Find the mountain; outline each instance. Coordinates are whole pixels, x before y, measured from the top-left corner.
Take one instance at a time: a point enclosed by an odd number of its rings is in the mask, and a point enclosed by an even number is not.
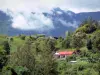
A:
[[[21,34],[31,35],[32,34],[42,34],[40,33],[52,36],[64,36],[66,31],[73,31],[78,27],[81,22],[89,17],[91,17],[95,20],[99,20],[98,21],[100,20],[100,13],[99,11],[95,12],[87,12],[75,13],[69,10],[63,10],[59,8],[55,8],[53,9],[49,12],[43,12],[38,14],[34,12],[28,13],[28,14],[24,12],[17,12],[15,13],[11,11],[7,11],[6,13],[2,11],[0,11],[0,34],[16,35]],[[17,24],[16,27],[17,25],[17,28],[12,25],[14,25]]]
[[[0,11],[0,34],[8,34],[8,30],[11,24],[11,20],[10,16],[5,13],[2,11]]]

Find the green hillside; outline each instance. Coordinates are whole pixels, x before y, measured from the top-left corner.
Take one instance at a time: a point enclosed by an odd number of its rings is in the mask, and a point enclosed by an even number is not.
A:
[[[100,75],[100,26],[99,22],[91,19],[87,19],[73,32],[66,32],[66,36],[65,38],[61,37],[56,38],[54,37],[47,37],[44,35],[35,35],[25,36],[27,35],[10,36],[0,35],[0,75]],[[54,53],[60,51],[72,51],[76,52],[72,55],[63,60],[58,60],[58,59],[54,57]]]

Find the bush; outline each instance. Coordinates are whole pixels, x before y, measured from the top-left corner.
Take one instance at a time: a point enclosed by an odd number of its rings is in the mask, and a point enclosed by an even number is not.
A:
[[[100,30],[99,30],[93,33],[92,41],[93,43],[93,48],[99,51],[100,51]]]
[[[81,32],[77,32],[76,34],[75,32],[72,38],[72,46],[75,48],[80,48],[84,46],[85,46],[86,42],[85,38],[86,40],[86,34]]]
[[[27,36],[23,35],[19,35],[19,37],[23,40],[25,40],[25,37]]]
[[[10,55],[10,46],[8,42],[9,41],[4,41],[3,43],[4,49],[8,55],[9,53]]]
[[[92,48],[92,42],[90,38],[88,41],[87,39],[87,47],[90,51]]]

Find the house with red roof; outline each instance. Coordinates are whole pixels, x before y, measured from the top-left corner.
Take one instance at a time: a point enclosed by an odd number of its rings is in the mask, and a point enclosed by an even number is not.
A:
[[[57,52],[53,55],[57,58],[68,58],[66,57],[70,56],[74,54],[74,51],[60,51],[58,52]]]

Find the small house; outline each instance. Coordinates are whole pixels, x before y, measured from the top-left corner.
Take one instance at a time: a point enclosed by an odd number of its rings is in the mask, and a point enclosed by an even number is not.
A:
[[[74,51],[59,51],[61,52],[57,52],[53,55],[57,58],[67,58],[69,56],[73,55]]]

